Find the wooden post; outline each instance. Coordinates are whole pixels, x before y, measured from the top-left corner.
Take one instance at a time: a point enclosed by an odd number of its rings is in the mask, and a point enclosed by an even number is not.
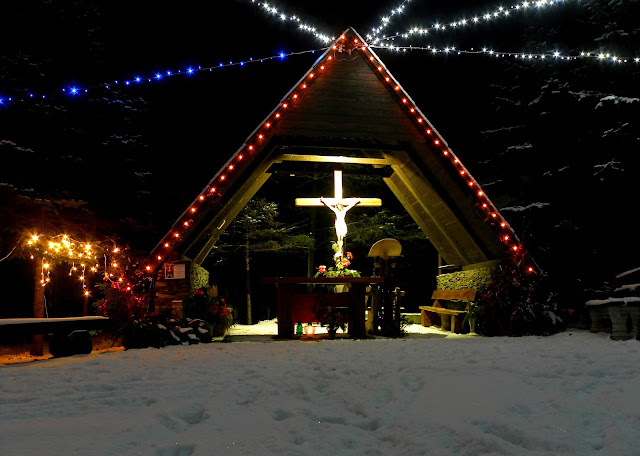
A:
[[[43,275],[43,268],[42,261],[36,261],[36,264],[34,282],[35,287],[34,290],[33,314],[34,318],[45,318],[44,310],[45,288],[41,282]],[[42,356],[44,349],[44,337],[42,334],[32,335],[32,341],[30,353],[34,356]]]
[[[368,313],[367,317],[366,332],[369,334],[377,334],[378,332],[377,322],[376,322],[380,306],[380,287],[377,285],[371,285],[371,307]]]
[[[246,281],[247,317],[247,324],[250,325],[252,324],[252,310],[251,301],[250,264],[249,236],[247,227],[245,234],[246,238],[245,251],[246,275]]]
[[[291,319],[291,314],[290,309],[293,304],[295,292],[295,284],[291,284],[277,283],[277,308],[278,330],[278,338],[291,339],[293,338],[293,325],[294,323]]]
[[[365,338],[366,332],[364,320],[366,290],[365,292],[366,284],[362,283],[355,283],[350,285],[350,289],[348,293],[350,302],[349,309],[350,316],[349,321],[350,326],[349,330],[350,336],[356,338]]]
[[[88,296],[87,294],[83,294],[83,311],[82,315],[84,316],[88,316]]]

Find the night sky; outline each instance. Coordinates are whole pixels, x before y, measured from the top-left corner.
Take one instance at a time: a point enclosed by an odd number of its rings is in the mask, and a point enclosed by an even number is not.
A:
[[[287,21],[283,21],[247,0],[209,2],[183,1],[168,7],[152,1],[50,1],[3,2],[0,8],[0,98],[26,99],[0,105],[0,180],[32,195],[83,200],[100,215],[117,219],[131,217],[151,227],[142,241],[143,248],[150,248],[258,124],[319,57],[320,52],[182,75],[123,88],[122,82],[138,76],[152,78],[155,73],[205,67],[321,48],[327,46]],[[432,55],[424,50],[398,53],[380,49],[377,54],[474,175],[499,207],[552,203],[546,213],[503,213],[524,237],[538,235],[546,240],[536,245],[544,266],[556,264],[558,258],[548,254],[564,237],[551,230],[565,221],[588,237],[570,247],[581,255],[586,243],[612,235],[612,231],[598,231],[587,206],[595,201],[606,216],[613,214],[626,226],[625,204],[614,203],[609,211],[601,206],[627,191],[638,143],[632,119],[639,103],[619,104],[613,114],[558,97],[576,93],[637,97],[638,64],[617,65],[593,60],[520,62],[513,58],[491,58],[481,55]],[[475,51],[484,47],[505,52],[574,53],[606,49],[625,57],[640,56],[638,33],[633,23],[640,2],[568,2],[457,30],[433,31],[424,37],[392,41],[397,45],[448,47]],[[272,5],[334,37],[351,25],[364,37],[401,1],[277,2]],[[386,34],[422,28],[496,11],[499,3],[415,1],[407,2],[403,15],[393,17]],[[577,162],[584,162],[583,169],[569,177],[541,182],[542,176]],[[590,264],[621,262],[627,257],[606,258],[612,247],[606,243],[591,254]],[[626,171],[594,177],[594,166],[617,159]],[[616,152],[591,145],[607,130],[621,128],[621,134],[602,142],[615,145]],[[584,198],[572,198],[570,189],[586,177],[593,180]],[[91,89],[75,98],[61,93],[61,88]],[[489,132],[513,127],[515,134],[494,138]],[[523,156],[514,157],[512,148],[533,143]],[[46,95],[46,100],[30,101],[29,94]]]

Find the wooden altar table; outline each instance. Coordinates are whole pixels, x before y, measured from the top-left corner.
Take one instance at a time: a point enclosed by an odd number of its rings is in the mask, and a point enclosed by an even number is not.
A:
[[[366,336],[365,321],[365,295],[367,285],[385,282],[383,277],[341,277],[331,278],[321,277],[317,278],[309,277],[268,277],[263,279],[264,283],[277,285],[277,305],[278,337],[290,339],[294,336],[294,326],[299,320],[294,321],[297,311],[306,304],[308,306],[314,296],[320,296],[320,294],[299,293],[295,290],[297,285],[333,285],[346,284],[350,287],[347,293],[324,293],[325,297],[329,296],[342,302],[342,306],[348,307],[348,333],[355,338],[360,338]],[[309,322],[300,320],[303,324]]]

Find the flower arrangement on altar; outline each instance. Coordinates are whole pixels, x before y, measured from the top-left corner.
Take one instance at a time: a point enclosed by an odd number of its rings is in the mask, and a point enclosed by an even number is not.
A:
[[[360,277],[360,274],[358,270],[348,268],[351,264],[353,257],[352,253],[348,251],[342,257],[340,249],[337,243],[333,241],[332,246],[334,253],[334,260],[335,266],[328,267],[325,265],[320,265],[314,277],[325,277],[329,278],[342,277]]]
[[[325,265],[320,265],[317,272],[314,277],[318,278],[322,277],[326,278],[349,277],[361,277],[359,271],[349,268],[353,259],[352,253],[348,251],[343,254],[341,249],[338,243],[333,242],[332,246],[334,253],[333,258],[335,266],[328,267]],[[335,338],[336,331],[339,328],[345,331],[347,323],[347,317],[340,308],[330,304],[326,299],[321,299],[315,307],[314,310],[317,320],[321,325],[326,327],[330,338]],[[335,286],[348,291],[348,284]]]

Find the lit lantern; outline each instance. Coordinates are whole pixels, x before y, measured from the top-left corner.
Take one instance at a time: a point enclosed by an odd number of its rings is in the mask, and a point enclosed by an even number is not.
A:
[[[307,336],[313,336],[315,333],[315,327],[310,323],[304,327],[304,331]]]

